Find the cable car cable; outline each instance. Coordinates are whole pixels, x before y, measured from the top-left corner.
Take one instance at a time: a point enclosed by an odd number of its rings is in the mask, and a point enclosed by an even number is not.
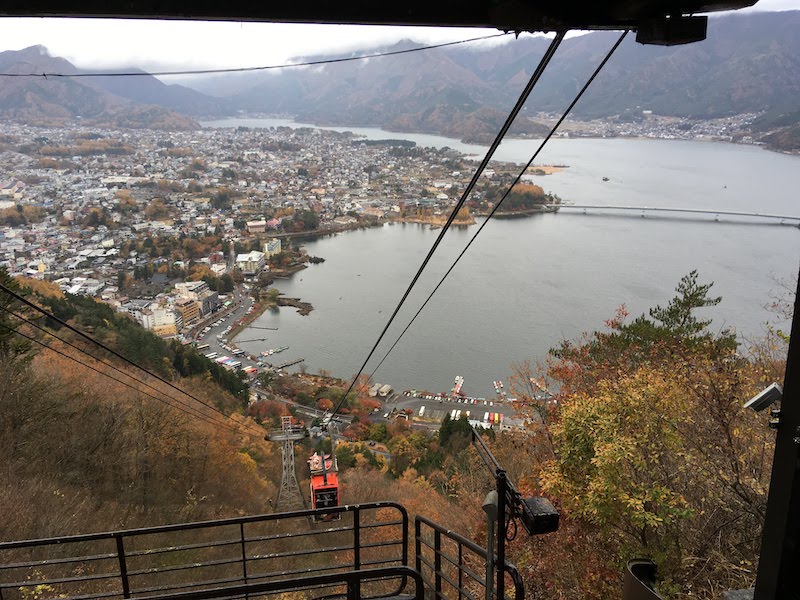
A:
[[[121,374],[177,403],[174,407],[190,415],[189,410],[193,411],[190,416],[201,418],[210,424],[220,425],[233,431],[235,430],[231,425],[203,412],[180,399],[167,395],[163,391],[144,381],[122,370],[112,363],[93,355],[89,352],[49,331],[43,327],[8,308],[0,305],[0,308],[59,341]],[[129,385],[130,387],[162,402],[163,400]],[[27,337],[18,330],[5,325],[3,325],[18,334]],[[57,351],[48,345],[43,343],[44,347]],[[116,381],[125,385],[125,382],[112,377]],[[81,362],[86,368],[93,368]],[[92,369],[103,374],[108,375],[96,369]]]
[[[0,284],[0,289],[10,296],[30,307],[63,326],[118,358],[137,369],[164,383],[175,390],[185,395],[222,416],[227,419],[227,415],[212,405],[209,404],[192,394],[182,389],[155,373],[141,366],[98,340],[74,327],[50,312],[40,307],[1,283]]]
[[[4,323],[0,323],[0,325],[10,331],[51,351],[77,363],[89,369],[107,377],[139,393],[143,394],[172,408],[188,414],[186,410],[170,403],[164,399],[139,389],[134,386],[103,371],[55,348]],[[209,425],[221,425],[231,430],[232,432],[237,433],[237,429],[228,425],[213,420],[209,421],[205,415],[197,415],[191,414],[190,416],[203,418]]]
[[[370,374],[370,379],[372,378],[435,294],[475,240],[506,198],[517,184],[539,154],[545,145],[551,138],[597,76],[622,42],[629,31],[625,30],[620,37],[601,62],[541,143],[530,159],[501,198],[492,209],[484,221],[449,268],[389,349],[378,364]]]
[[[446,222],[389,319],[361,367],[354,377],[347,391],[331,413],[331,419],[338,412],[371,358],[424,270],[471,192],[520,111],[535,86],[564,38],[566,29],[558,32],[550,44],[506,119],[504,123],[469,182],[461,197],[454,207]]]
[[[80,78],[103,77],[127,77],[189,75],[252,72],[334,64],[407,54],[497,38],[512,35],[513,31],[494,34],[406,49],[366,54],[353,57],[344,57],[301,62],[262,66],[191,70],[182,70],[147,72],[143,71],[111,72],[59,73],[0,73],[0,77]]]

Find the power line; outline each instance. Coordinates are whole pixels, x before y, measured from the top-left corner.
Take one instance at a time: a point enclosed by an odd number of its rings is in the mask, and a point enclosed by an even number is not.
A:
[[[150,371],[124,356],[98,340],[74,327],[50,312],[38,306],[6,286],[0,282],[0,289],[19,301],[70,330],[128,364],[165,384],[199,403],[226,418],[228,417],[215,407],[209,404],[192,394],[178,387],[157,374]]]
[[[348,389],[332,412],[331,419],[341,407],[371,358],[424,270],[468,197],[517,116],[564,38],[566,31],[559,31],[550,44],[510,112],[483,159],[475,171],[469,183],[456,204],[434,243],[417,271],[361,367],[354,377]]]
[[[228,424],[202,412],[198,409],[187,404],[179,399],[166,395],[162,391],[143,380],[139,379],[101,358],[95,356],[69,341],[62,338],[23,316],[4,306],[0,305],[1,309],[58,340],[70,347],[95,360],[123,375],[178,403],[178,406],[169,405],[190,415],[189,410],[193,411],[190,416],[201,418],[210,424],[220,425],[233,431],[237,430]],[[124,381],[119,380],[107,374],[81,362],[85,366],[112,378],[122,384],[127,385]],[[133,389],[165,403],[165,401],[129,385]],[[20,335],[26,336],[16,329],[3,325]],[[56,350],[46,344],[42,344],[47,348]]]
[[[370,379],[375,374],[438,290],[497,210],[519,181],[574,107],[614,53],[627,34],[627,29],[612,47],[550,131],[529,160],[519,173],[501,198],[492,209],[486,218],[420,307],[378,364],[370,374]]]
[[[116,377],[63,352],[53,347],[6,324],[0,323],[1,326],[24,338],[37,344],[51,351],[77,363],[89,369],[107,377],[139,393],[143,394],[160,402],[172,408],[186,412],[186,411],[168,402],[162,398],[148,393]],[[211,424],[220,424],[215,421],[207,421]],[[235,432],[237,430],[226,425],[230,429]]]
[[[500,33],[454,41],[406,49],[374,53],[350,57],[344,57],[275,65],[248,67],[190,70],[184,70],[149,72],[140,71],[118,72],[93,72],[69,74],[65,73],[0,73],[2,77],[84,78],[89,77],[129,77],[152,76],[189,75],[249,72],[263,71],[332,64],[364,60],[376,58],[400,55],[486,40],[511,35],[511,32]]]

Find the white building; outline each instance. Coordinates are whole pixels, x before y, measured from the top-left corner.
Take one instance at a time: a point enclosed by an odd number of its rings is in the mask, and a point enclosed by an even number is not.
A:
[[[182,325],[182,319],[176,316],[175,312],[171,308],[162,307],[155,303],[149,307],[138,312],[136,316],[144,328],[152,331],[158,335],[175,335],[178,330],[179,320]]]
[[[246,275],[255,275],[261,271],[266,266],[266,258],[264,252],[252,251],[250,253],[244,254],[238,254],[236,258],[236,267]]]
[[[180,296],[190,298],[193,300],[199,300],[202,293],[209,290],[207,283],[203,281],[193,281],[189,282],[183,282],[175,284],[175,291]]]

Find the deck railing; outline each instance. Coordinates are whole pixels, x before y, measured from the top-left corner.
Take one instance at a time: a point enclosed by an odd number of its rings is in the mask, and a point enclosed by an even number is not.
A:
[[[483,600],[486,595],[486,550],[471,541],[421,516],[415,520],[413,566],[409,559],[409,519],[404,506],[390,501],[320,509],[42,539],[0,543],[0,600],[91,600],[96,598],[166,600],[194,600],[224,598],[253,598],[307,590],[302,597],[335,598],[427,597],[466,600]],[[513,600],[524,600],[524,589],[515,567],[506,564],[505,572],[514,586]],[[327,515],[338,515],[338,520],[316,522]]]
[[[89,600],[95,598],[134,598],[290,579],[300,579],[321,575],[408,565],[408,517],[404,508],[397,503],[381,502],[314,511],[310,510],[110,532],[15,542],[0,543],[0,600],[59,598],[70,600]],[[311,515],[324,516],[338,514],[341,519],[327,523],[312,523]],[[373,585],[377,594],[392,591],[385,585]]]
[[[487,550],[468,539],[435,523],[424,517],[418,516],[415,520],[415,566],[434,600],[441,598],[463,600],[485,600],[487,585],[486,572]],[[517,570],[513,565],[506,563],[504,571],[506,577],[510,578],[514,591],[513,600],[524,600],[524,588],[522,580]],[[491,588],[491,597],[496,598],[496,590]]]

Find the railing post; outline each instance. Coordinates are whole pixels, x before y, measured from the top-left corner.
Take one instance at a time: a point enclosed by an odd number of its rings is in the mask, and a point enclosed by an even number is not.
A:
[[[486,552],[485,589],[484,600],[492,600],[494,592],[495,547],[495,530],[497,518],[498,503],[497,499],[498,495],[496,490],[492,490],[487,496],[482,507],[487,516],[487,541]]]
[[[120,573],[124,599],[130,598],[130,590],[124,548],[123,539],[121,534],[117,533],[114,536],[116,543]]]
[[[409,545],[408,541],[409,531],[408,532],[409,527],[408,516],[407,512],[404,509],[401,514],[403,523],[402,526],[402,548],[403,560],[402,564],[405,566],[408,566],[408,553]]]
[[[353,523],[354,541],[354,570],[358,571],[361,567],[360,544],[360,509],[357,505],[354,509]],[[354,591],[356,599],[360,598],[360,577],[354,583]],[[350,591],[348,585],[348,592]]]
[[[497,561],[496,570],[497,578],[496,591],[498,600],[505,600],[504,592],[505,562],[506,526],[506,506],[507,478],[504,470],[498,469],[496,472],[496,485],[498,497],[497,526],[497,537],[496,541],[497,549]]]
[[[245,585],[248,583],[247,564],[246,544],[244,530],[244,523],[240,521],[240,537],[242,560],[242,565],[243,581]],[[245,598],[249,598],[249,595],[246,594]]]
[[[358,507],[354,508],[353,525],[353,530],[354,562],[354,570],[359,570],[361,565],[360,550],[360,512]]]
[[[434,534],[434,569],[435,591],[435,598],[438,600],[441,596],[442,587],[441,564],[441,535],[439,531],[435,529]]]
[[[415,569],[418,573],[422,574],[421,548],[421,523],[418,518],[415,518]]]
[[[359,587],[359,581],[355,581],[348,578],[346,585],[347,587],[347,600],[360,600],[359,595],[357,592],[357,587]]]
[[[463,596],[462,594],[463,582],[463,568],[462,570],[463,562],[463,546],[458,542],[458,600],[461,600]]]

